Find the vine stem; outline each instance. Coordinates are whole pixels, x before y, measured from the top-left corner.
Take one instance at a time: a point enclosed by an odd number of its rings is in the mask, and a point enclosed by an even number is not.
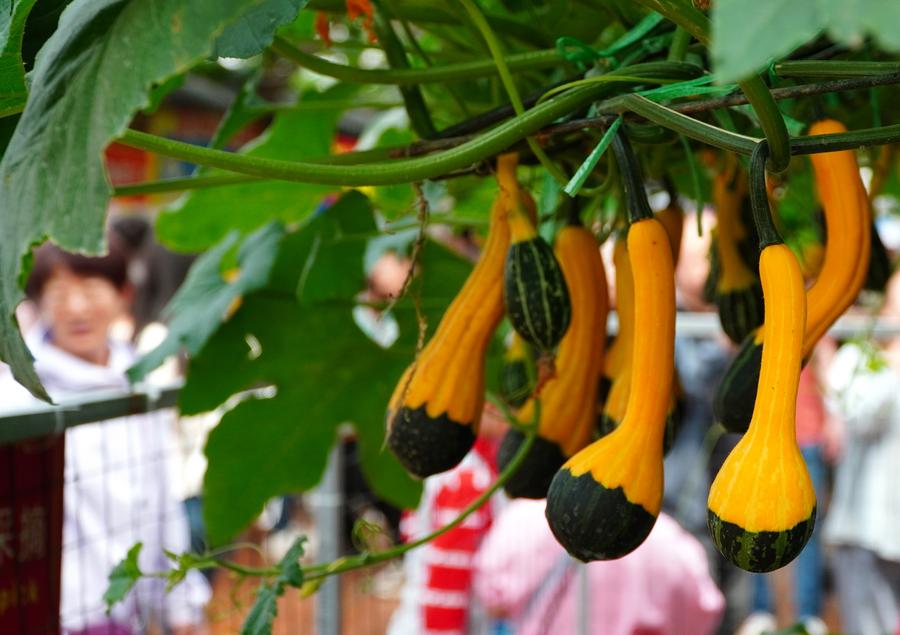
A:
[[[613,138],[612,145],[621,177],[622,186],[627,200],[628,222],[633,223],[654,217],[648,201],[640,166],[629,141],[624,131],[619,129]]]
[[[348,558],[337,564],[331,563],[315,565],[304,570],[306,582],[393,559],[429,542],[459,526],[467,518],[481,507],[513,476],[527,456],[537,437],[536,426],[533,423],[516,453],[491,486],[462,511],[454,520],[431,533],[411,542],[378,552],[361,554],[357,556]],[[539,401],[535,399],[536,413],[540,410]],[[539,413],[535,418],[539,421]]]
[[[629,111],[641,114],[692,138],[713,146],[749,155],[756,140],[742,135],[737,135],[686,116],[690,113],[700,113],[747,103],[747,97],[739,93],[722,97],[687,102],[666,107],[637,96],[617,97],[599,104],[599,110],[614,113]],[[243,183],[263,179],[283,178],[261,170],[251,174],[230,165],[231,173],[143,182],[118,186],[114,190],[113,196],[126,196],[183,191]],[[894,125],[812,138],[799,137],[791,140],[793,154],[849,149],[860,146],[895,143],[900,141],[900,130]],[[408,157],[454,148],[473,139],[471,135],[415,143],[406,146],[347,153],[306,160],[305,164],[358,165],[400,157]],[[900,73],[844,79],[772,89],[773,98],[784,99],[900,83]],[[196,153],[197,147],[129,130],[121,141],[127,145],[205,165],[213,165]],[[539,131],[542,136],[561,135],[592,128],[606,128],[617,118],[618,114],[605,114],[600,116],[573,120],[544,128]],[[477,162],[494,155],[486,151],[477,155],[464,169],[468,173]],[[243,162],[244,155],[223,152],[218,156],[233,157],[235,162]],[[500,127],[482,135],[482,143],[487,143]],[[424,178],[440,178],[457,170],[447,170]],[[516,118],[505,123],[512,128],[522,119]],[[509,145],[521,140],[522,134],[515,134]],[[815,62],[827,69],[833,62]],[[536,108],[526,113],[526,118],[534,116]],[[303,181],[302,177],[285,180]],[[214,167],[224,167],[219,161]],[[549,121],[555,117],[545,117]]]
[[[499,125],[486,134],[467,140],[439,154],[409,159],[400,159],[367,165],[336,165],[331,162],[295,162],[243,155],[201,147],[128,129],[118,140],[125,145],[204,165],[263,178],[272,178],[289,181],[347,186],[388,185],[434,178],[458,170],[466,169],[479,162],[502,152],[518,141],[539,131],[543,126],[588,104],[610,91],[609,84],[584,86],[570,91],[534,107],[523,114]],[[695,73],[690,65],[666,62],[652,62],[628,67],[624,73],[610,72],[644,78],[688,77]],[[353,160],[353,153],[347,153],[347,161]]]
[[[397,86],[462,81],[498,75],[498,68],[492,60],[482,60],[437,66],[421,69],[365,69],[332,62],[313,54],[302,51],[283,37],[276,36],[270,48],[276,54],[313,72],[349,83],[384,84]],[[507,67],[511,72],[528,71],[555,67],[565,62],[555,48],[515,54],[503,57]]]
[[[456,26],[464,24],[464,20],[457,14],[442,7],[440,3],[428,2],[399,2],[397,8],[397,16],[415,23],[426,24],[452,25]],[[490,14],[485,17],[494,30],[514,38],[529,46],[541,46],[548,47],[553,44],[553,39],[540,29],[506,16]],[[343,0],[311,0],[307,6],[308,10],[318,10],[335,13],[346,13],[346,7]]]
[[[471,20],[481,34],[487,44],[501,81],[517,116],[521,116],[526,112],[520,95],[505,58],[501,43],[494,33],[484,15],[473,0],[458,0],[468,14]],[[551,159],[535,139],[529,136],[526,140],[532,152],[544,167],[561,185],[565,185],[569,179]]]
[[[356,556],[342,558],[336,561],[303,567],[304,582],[315,580],[376,564],[396,558],[433,540],[457,527],[487,502],[517,471],[533,445],[537,437],[536,424],[534,420],[526,431],[525,438],[513,457],[488,489],[472,502],[452,521],[419,539],[381,551],[363,553]],[[212,557],[198,565],[203,569],[222,567],[244,576],[253,577],[270,577],[278,575],[280,571],[278,567],[249,567],[216,557]],[[535,400],[535,421],[539,421],[540,411],[539,400]]]
[[[786,170],[790,161],[790,139],[784,119],[776,103],[765,84],[759,76],[753,76],[737,82],[756,113],[763,131],[769,143],[770,153],[770,169],[777,174]],[[636,2],[661,14],[690,33],[703,45],[708,46],[710,41],[710,23],[707,17],[688,3],[677,0],[635,0]]]
[[[684,59],[691,38],[691,34],[681,26],[677,26],[669,49],[667,59],[670,61],[680,61]]]
[[[875,75],[900,73],[900,62],[856,61],[832,60],[827,62],[800,60],[792,60],[779,63],[774,66],[774,70],[777,75],[785,78],[802,77],[806,78],[863,77]]]
[[[784,243],[776,229],[771,214],[766,186],[766,160],[768,152],[768,143],[763,139],[755,147],[750,158],[749,185],[751,204],[754,222],[759,236],[759,247],[760,253],[765,247]]]

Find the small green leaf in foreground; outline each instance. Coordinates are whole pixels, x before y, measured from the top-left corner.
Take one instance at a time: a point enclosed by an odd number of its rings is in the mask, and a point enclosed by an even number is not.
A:
[[[142,574],[138,564],[138,557],[142,547],[142,543],[137,543],[130,548],[123,560],[118,563],[108,576],[109,585],[103,597],[108,613],[115,604],[122,601],[140,578]]]
[[[263,581],[260,586],[256,599],[241,628],[240,635],[271,635],[273,622],[277,614],[277,599],[284,594],[286,587],[300,588],[303,583],[303,575],[299,560],[304,552],[303,546],[306,540],[306,536],[301,536],[296,539],[278,565],[280,572],[276,579],[271,583]]]

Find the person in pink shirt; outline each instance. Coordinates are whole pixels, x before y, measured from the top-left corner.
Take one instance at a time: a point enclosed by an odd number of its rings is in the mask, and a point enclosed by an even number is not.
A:
[[[585,632],[609,635],[705,635],[715,632],[724,610],[724,597],[710,576],[706,554],[699,541],[686,532],[669,515],[661,514],[648,539],[632,553],[618,560],[583,564],[571,558],[555,540],[544,517],[545,501],[518,499],[505,507],[482,544],[476,558],[474,588],[476,598],[490,614],[516,635],[571,634]]]

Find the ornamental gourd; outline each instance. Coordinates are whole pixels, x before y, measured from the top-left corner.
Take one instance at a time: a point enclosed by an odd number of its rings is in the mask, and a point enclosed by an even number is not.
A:
[[[569,326],[571,311],[569,292],[563,275],[552,249],[538,233],[518,194],[518,185],[514,184],[516,189],[510,199],[509,222],[511,239],[504,267],[503,284],[503,299],[511,325],[523,338],[543,352],[553,351]]]
[[[843,312],[853,303],[862,287],[868,270],[872,224],[868,201],[853,151],[842,151],[811,155],[819,198],[823,206],[827,239],[822,266],[817,278],[807,292],[808,315],[803,343],[803,358],[807,359],[818,341]],[[728,431],[741,433],[747,430],[758,385],[763,344],[766,331],[764,325],[745,339],[717,389],[713,404],[715,417]],[[816,122],[810,129],[810,134],[827,134],[846,130],[843,125],[832,120]]]
[[[713,195],[716,206],[717,223],[716,242],[718,269],[715,297],[723,330],[735,342],[740,343],[749,332],[762,323],[762,297],[758,279],[753,270],[748,267],[741,255],[741,245],[747,234],[741,218],[741,209],[746,192],[746,184],[742,173],[723,171],[715,178]]]
[[[518,187],[515,183],[516,155],[503,155],[498,161],[498,179],[502,189],[493,203],[487,239],[480,258],[460,291],[446,311],[432,337],[402,376],[389,403],[387,414],[387,445],[406,469],[415,476],[424,477],[450,469],[460,462],[473,445],[484,402],[486,349],[503,313],[502,283],[504,262],[510,239],[507,217],[512,195],[518,197]]]
[[[501,398],[511,407],[518,408],[526,401],[533,389],[533,379],[535,372],[530,347],[514,330],[511,334],[510,342],[505,352],[499,380],[499,390]]]
[[[765,572],[784,566],[800,553],[813,531],[816,512],[815,493],[795,436],[795,415],[806,318],[806,296],[799,264],[789,248],[782,243],[771,221],[765,190],[765,140],[755,148],[751,162],[751,194],[761,239],[760,271],[765,303],[766,336],[762,350],[760,385],[748,431],[729,454],[711,486],[708,501],[708,525],[716,548],[732,563],[748,571]]]
[[[634,317],[634,285],[627,247],[627,238],[618,238],[615,243],[613,253],[613,261],[615,273],[616,307],[618,322],[618,331],[615,339],[608,349],[604,362],[604,375],[607,379],[609,386],[598,423],[598,435],[603,436],[615,429],[624,416],[630,387],[635,324]]]
[[[669,242],[663,226],[652,216],[636,161],[620,131],[613,144],[629,203],[628,253],[633,272],[635,322],[642,329],[633,346],[632,387],[623,421],[617,429],[583,449],[566,462],[553,479],[547,497],[546,516],[552,532],[572,556],[584,561],[619,558],[636,548],[650,532],[660,511],[663,488],[663,438],[674,370],[674,339],[675,315],[674,270]]]
[[[605,329],[608,307],[608,294],[603,262],[596,239],[591,232],[579,224],[572,223],[557,234],[555,251],[571,294],[572,310],[571,325],[560,343],[556,361],[556,375],[543,386],[539,396],[540,407],[537,438],[519,468],[505,483],[505,490],[511,497],[544,498],[551,480],[564,461],[589,443],[594,425],[594,412],[606,338]],[[498,463],[501,471],[517,452],[525,437],[518,429],[510,429],[505,435],[498,454]],[[523,423],[533,421],[535,402],[532,398],[518,411],[516,418]]]
[[[598,419],[597,436],[602,437],[618,427],[625,414],[631,386],[633,346],[635,334],[633,277],[625,240],[619,238],[614,245],[613,258],[615,270],[616,297],[618,321],[618,332],[615,340],[608,350],[603,376],[609,384]],[[664,437],[664,452],[668,452],[674,442],[676,432],[680,428],[684,413],[683,395],[676,371],[673,376],[673,394],[667,414],[666,433]],[[670,222],[668,227],[661,217],[664,211],[655,215],[666,231],[673,257],[673,268],[680,245],[680,234]],[[601,378],[601,387],[605,384]]]

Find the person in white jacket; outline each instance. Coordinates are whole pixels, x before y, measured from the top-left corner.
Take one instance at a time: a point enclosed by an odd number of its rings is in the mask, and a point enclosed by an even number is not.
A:
[[[834,357],[827,376],[829,406],[843,423],[841,432],[830,437],[841,439],[833,494],[824,528],[824,540],[834,547],[834,570],[844,632],[848,635],[877,635],[897,633],[900,626],[900,337],[895,337],[880,348],[869,342],[852,342],[843,346]],[[890,281],[882,315],[894,318],[900,317],[900,274],[896,274]]]
[[[136,542],[143,544],[138,563],[143,571],[156,572],[170,568],[164,549],[177,553],[189,550],[188,527],[184,509],[174,493],[173,462],[175,454],[172,412],[162,411],[69,428],[66,434],[61,609],[63,635],[137,635],[153,628],[177,635],[205,633],[204,608],[211,594],[204,577],[195,571],[170,593],[165,592],[165,580],[146,577],[107,617],[103,600],[110,572]],[[128,311],[127,257],[112,241],[109,255],[99,258],[68,254],[49,244],[37,249],[27,292],[39,309],[39,320],[25,336],[39,377],[55,402],[130,388],[124,372],[135,360],[131,345],[110,338],[111,326]],[[42,405],[6,374],[0,381],[0,398],[5,410],[28,410]]]

